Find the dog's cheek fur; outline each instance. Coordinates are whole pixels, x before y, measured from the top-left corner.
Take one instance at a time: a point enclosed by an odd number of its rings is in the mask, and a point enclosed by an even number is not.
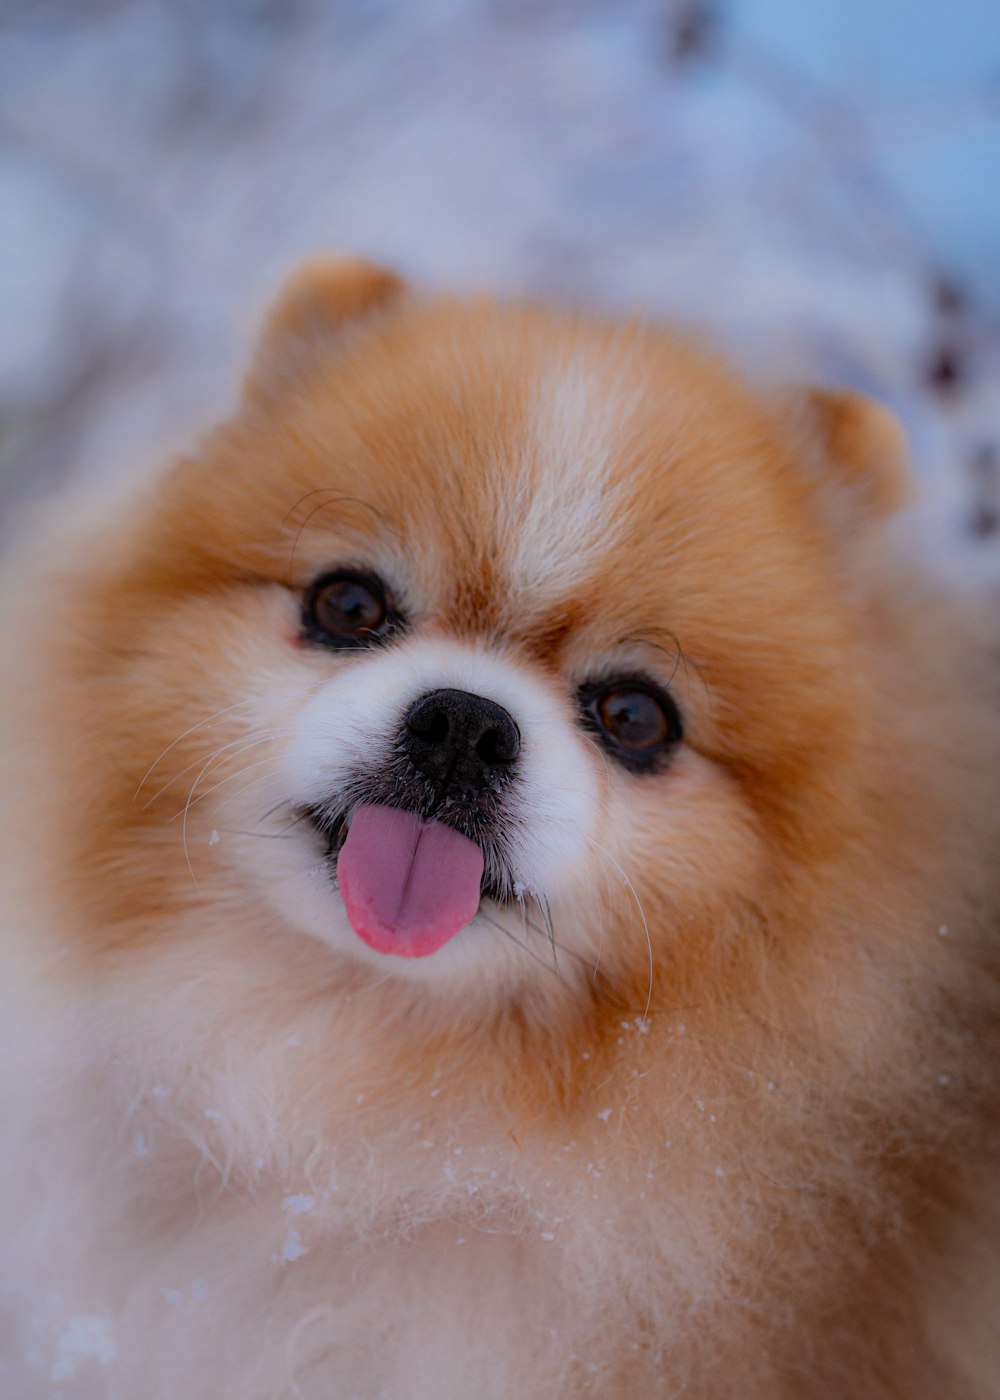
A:
[[[997,740],[993,696],[963,660],[979,646],[903,572],[894,583],[873,547],[833,545],[786,463],[763,462],[778,507],[719,495],[711,519],[677,517],[683,494],[644,501],[664,522],[657,550],[637,559],[626,538],[602,565],[592,561],[572,598],[505,613],[495,550],[492,571],[461,544],[491,530],[468,420],[455,410],[465,514],[439,495],[416,533],[448,542],[458,588],[431,605],[434,626],[465,639],[502,627],[522,657],[553,672],[628,635],[628,610],[670,580],[671,625],[696,639],[689,743],[673,770],[647,785],[610,773],[598,836],[630,879],[609,862],[577,903],[604,928],[594,975],[565,984],[541,973],[513,1003],[428,996],[277,927],[221,843],[208,844],[223,789],[182,813],[199,772],[229,739],[282,729],[329,675],[330,658],[305,652],[267,530],[306,492],[327,486],[300,452],[248,432],[212,449],[224,457],[217,483],[188,467],[166,485],[155,511],[123,520],[43,587],[14,647],[26,668],[10,685],[16,732],[38,734],[37,749],[12,758],[13,1030],[8,1092],[27,1131],[5,1162],[11,1275],[27,1293],[50,1294],[54,1258],[69,1301],[37,1303],[35,1345],[67,1365],[80,1336],[71,1308],[90,1314],[92,1366],[105,1354],[126,1395],[216,1395],[225,1383],[246,1398],[360,1378],[364,1394],[423,1396],[671,1395],[727,1397],[991,1395],[988,1364],[970,1361],[968,1315],[996,1294],[995,1258],[979,1255],[968,1226],[993,1147]],[[370,509],[340,501],[335,532],[283,540],[281,569],[315,570],[379,531]],[[739,460],[741,409],[724,382],[683,362],[733,441],[688,486],[721,493],[714,462]],[[400,527],[409,497],[400,482],[429,469],[409,440],[377,510]],[[518,419],[517,397],[485,385],[469,394],[485,423]],[[792,537],[753,574],[753,536],[780,524]],[[407,542],[424,597],[444,547]],[[211,736],[193,729],[207,715],[243,704]],[[719,612],[717,577],[731,563],[732,594]],[[228,756],[206,779],[220,782],[249,756]],[[943,1306],[941,1276],[957,1269],[956,1293]],[[742,456],[760,455],[756,415]]]

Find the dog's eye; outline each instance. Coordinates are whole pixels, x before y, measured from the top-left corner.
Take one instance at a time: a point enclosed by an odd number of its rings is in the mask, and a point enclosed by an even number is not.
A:
[[[383,583],[375,576],[348,570],[342,570],[322,576],[312,585],[305,596],[302,613],[303,635],[308,640],[336,648],[354,648],[367,646],[383,640],[401,626],[401,618],[391,610]]]
[[[627,767],[637,771],[649,771],[661,767],[664,758],[682,738],[683,728],[678,708],[669,695],[645,680],[628,678],[583,686],[577,694],[584,722],[615,757]]]

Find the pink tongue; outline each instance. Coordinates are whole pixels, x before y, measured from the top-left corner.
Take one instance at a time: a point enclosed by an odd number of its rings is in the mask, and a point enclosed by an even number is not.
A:
[[[442,823],[386,806],[365,804],[354,809],[348,834],[337,860],[337,880],[352,928],[375,951],[407,957],[422,957],[439,950],[473,918],[479,906],[484,854],[474,842]]]

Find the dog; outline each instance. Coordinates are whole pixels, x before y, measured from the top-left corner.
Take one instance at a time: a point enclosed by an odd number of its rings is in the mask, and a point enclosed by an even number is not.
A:
[[[4,926],[3,1393],[12,1400],[536,1400],[694,1396],[702,1400],[983,1400],[1000,1395],[996,1181],[1000,709],[988,619],[933,578],[906,523],[912,488],[899,428],[886,410],[855,393],[753,385],[697,341],[662,328],[530,304],[420,294],[390,270],[334,256],[299,268],[266,318],[235,413],[187,455],[113,497],[65,509],[10,554],[4,593]]]

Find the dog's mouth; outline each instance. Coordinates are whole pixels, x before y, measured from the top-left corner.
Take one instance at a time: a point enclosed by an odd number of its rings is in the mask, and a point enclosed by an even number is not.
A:
[[[327,859],[355,933],[376,952],[412,958],[428,956],[448,943],[476,916],[484,899],[507,902],[496,876],[487,873],[484,847],[446,821],[410,809],[372,802],[362,802],[337,812],[321,807],[307,808],[303,814],[323,838]]]

